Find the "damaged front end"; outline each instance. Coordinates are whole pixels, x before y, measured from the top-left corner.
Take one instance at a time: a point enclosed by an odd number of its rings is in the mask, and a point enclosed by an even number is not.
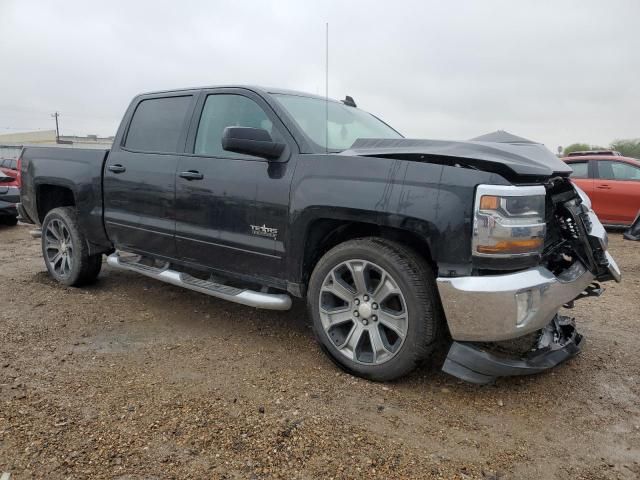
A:
[[[499,274],[494,271],[478,271],[474,276],[438,279],[439,290],[453,342],[443,367],[445,372],[474,383],[490,383],[500,376],[534,374],[553,367],[579,353],[584,338],[576,332],[574,320],[558,313],[562,307],[571,308],[576,300],[591,296],[599,296],[603,290],[598,282],[621,279],[620,270],[607,250],[608,241],[607,234],[591,207],[588,197],[565,177],[551,179],[545,186],[544,201],[544,237],[536,264],[526,269]],[[537,225],[512,227],[513,233],[526,235],[541,225],[539,218]],[[527,347],[518,351],[506,347],[510,342],[521,345],[523,340],[529,342]],[[498,233],[508,238],[511,232],[495,227]],[[475,203],[481,203],[482,198],[477,198]],[[490,227],[495,219],[489,218]],[[478,226],[474,223],[474,234]]]
[[[575,260],[579,260],[594,276],[597,281],[604,281],[613,280],[620,282],[621,274],[617,264],[608,251],[608,234],[592,209],[590,199],[578,186],[563,178],[555,178],[548,183],[546,199],[547,203],[547,233],[545,237],[545,245],[542,260],[552,272],[560,272],[565,269]]]
[[[535,340],[528,351],[519,352],[498,343],[485,345],[466,342],[453,342],[442,369],[447,373],[469,382],[479,384],[493,383],[499,377],[535,374],[551,368],[573,357],[579,353],[584,343],[584,338],[575,330],[575,319],[557,314],[552,321],[538,333]]]

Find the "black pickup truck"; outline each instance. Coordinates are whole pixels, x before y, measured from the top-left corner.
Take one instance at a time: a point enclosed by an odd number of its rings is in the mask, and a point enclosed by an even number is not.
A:
[[[558,313],[578,298],[601,294],[599,281],[620,280],[620,271],[607,250],[607,235],[584,193],[569,181],[570,168],[542,145],[529,142],[445,141],[407,139],[380,119],[357,108],[351,96],[340,102],[293,91],[233,86],[157,92],[138,96],[130,104],[110,150],[26,147],[21,156],[22,189],[19,210],[22,220],[41,225],[43,257],[51,277],[67,285],[82,285],[98,277],[104,253],[110,266],[130,270],[186,288],[253,307],[287,310],[294,297],[306,298],[313,328],[320,345],[338,365],[357,375],[380,381],[400,377],[431,358],[436,345],[449,342],[443,370],[471,382],[487,383],[502,375],[537,373],[578,353],[582,340],[571,319]],[[505,348],[505,341],[524,338],[531,342],[517,353]]]

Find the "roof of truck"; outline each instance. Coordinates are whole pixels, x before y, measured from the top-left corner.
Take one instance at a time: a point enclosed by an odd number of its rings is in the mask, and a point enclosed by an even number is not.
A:
[[[236,88],[247,89],[258,93],[269,94],[283,94],[307,97],[325,100],[324,96],[294,90],[270,87],[266,87],[254,85],[212,85],[187,88],[173,89],[154,91],[144,92],[138,95],[153,95],[165,93],[173,93],[187,91],[210,89],[231,88]],[[329,101],[340,103],[339,101],[329,97]]]

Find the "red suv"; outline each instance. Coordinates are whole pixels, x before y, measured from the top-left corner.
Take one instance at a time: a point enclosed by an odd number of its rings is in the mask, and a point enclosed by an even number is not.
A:
[[[562,159],[574,169],[571,177],[574,182],[587,193],[592,202],[592,207],[603,224],[614,226],[627,226],[633,223],[640,210],[640,160],[622,156],[618,152],[610,151],[592,151],[587,152],[575,152]]]

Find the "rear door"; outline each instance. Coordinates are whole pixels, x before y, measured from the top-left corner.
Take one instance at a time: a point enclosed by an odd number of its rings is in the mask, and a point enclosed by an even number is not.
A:
[[[597,206],[596,212],[604,223],[613,224],[631,224],[640,209],[640,167],[623,161],[611,160],[598,160],[596,164],[596,178],[594,182],[594,202]]]
[[[178,154],[184,151],[188,123],[195,103],[195,92],[176,93],[142,97],[138,102],[133,103],[125,118],[126,131],[119,133],[121,140],[108,155],[104,173],[104,217],[107,234],[116,247],[123,250],[171,258],[175,256],[175,174],[178,161]]]
[[[292,140],[281,121],[259,95],[248,90],[236,89],[214,89],[203,92],[194,116],[186,154],[180,157],[176,180],[176,240],[178,257],[182,260],[197,265],[242,275],[278,278],[284,275],[283,260],[285,235],[287,227],[290,185],[294,164],[290,160]],[[240,126],[266,129],[275,141],[288,144],[279,162],[269,162],[261,158],[224,151],[221,144],[222,133],[227,126]]]
[[[593,168],[590,161],[585,159],[586,160],[571,161],[566,163],[574,170],[570,176],[571,180],[583,190],[584,190],[591,199],[593,192],[593,187],[594,181],[592,172]]]

